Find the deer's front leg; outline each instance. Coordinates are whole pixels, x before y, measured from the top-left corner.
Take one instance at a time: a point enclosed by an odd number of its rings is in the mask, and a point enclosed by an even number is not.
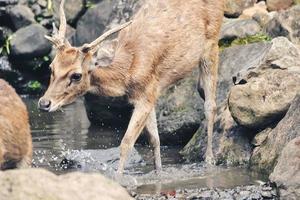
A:
[[[120,159],[118,171],[118,174],[123,174],[124,169],[127,158],[130,151],[133,147],[138,137],[145,126],[148,117],[150,113],[154,106],[153,104],[145,100],[139,100],[141,101],[137,101],[134,105],[134,110],[131,118],[126,132],[121,142],[120,149]]]

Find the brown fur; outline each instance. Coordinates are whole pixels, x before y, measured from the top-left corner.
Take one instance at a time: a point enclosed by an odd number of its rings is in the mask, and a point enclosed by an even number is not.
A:
[[[156,127],[155,113],[150,115],[153,111],[157,99],[164,89],[183,78],[199,65],[199,88],[203,88],[205,96],[205,112],[208,123],[208,147],[206,161],[213,163],[212,142],[212,130],[216,109],[215,98],[218,63],[218,39],[223,16],[223,0],[163,0],[148,0],[134,17],[131,24],[120,32],[117,39],[118,43],[115,48],[112,63],[107,67],[91,67],[91,53],[80,52],[80,48],[71,47],[68,43],[63,49],[60,48],[53,62],[52,66],[56,79],[52,79],[48,90],[43,98],[51,101],[52,111],[63,105],[70,103],[79,95],[89,92],[109,96],[120,96],[127,95],[130,101],[135,107],[130,123],[121,144],[121,158],[119,172],[122,172],[127,155],[143,128],[148,129],[153,146],[159,146],[159,139],[156,130],[150,130],[146,127]],[[69,79],[68,71],[78,71],[83,74],[81,82],[67,86]],[[160,149],[156,149],[156,165],[159,169],[160,158],[157,158]],[[66,56],[70,52],[77,52]]]
[[[32,155],[32,144],[27,110],[25,105],[12,87],[8,83],[1,79],[0,80],[0,103],[1,107],[0,112],[0,168],[2,169],[18,167],[27,167],[31,165]]]

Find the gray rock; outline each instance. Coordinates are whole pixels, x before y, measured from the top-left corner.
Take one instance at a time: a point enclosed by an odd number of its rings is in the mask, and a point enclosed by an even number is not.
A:
[[[92,41],[98,37],[107,29],[109,29],[118,24],[123,23],[129,20],[132,15],[137,11],[141,4],[142,4],[143,0],[135,1],[137,0],[103,0],[88,10],[80,19],[77,24],[76,39],[76,44],[79,45]]]
[[[267,5],[269,11],[278,11],[289,8],[290,7],[294,4],[294,0],[268,0],[266,1]]]
[[[2,199],[7,199],[22,200],[26,199],[35,200],[45,199],[58,200],[83,200],[87,199],[92,200],[99,200],[103,199],[112,200],[117,200],[122,199],[126,200],[132,199],[124,188],[123,188],[118,184],[106,178],[98,173],[96,174],[84,174],[79,172],[71,173],[64,175],[58,176],[43,169],[28,169],[24,170],[12,170],[4,172],[0,172],[0,186],[1,188],[0,195]]]
[[[33,24],[31,25],[20,29],[16,32],[13,35],[11,41],[11,56],[20,59],[29,59],[46,55],[51,51],[51,45],[43,36],[47,34],[47,30],[41,26],[37,24]]]
[[[10,9],[9,9],[8,13],[14,29],[16,30],[23,27],[27,26],[35,22],[34,15],[30,8],[26,7],[28,6],[21,5],[17,5],[15,6],[14,6]]]
[[[258,1],[256,0],[225,0],[225,15],[229,17],[237,17],[241,14],[244,9],[252,6]]]
[[[67,21],[72,24],[76,22],[77,20],[83,13],[85,9],[85,1],[83,0],[69,0],[65,2],[64,9]],[[57,20],[59,20],[59,10],[60,0],[55,0],[53,1],[54,15]]]
[[[240,71],[239,74],[237,83],[242,82],[239,80],[243,80],[243,84],[237,85],[231,89],[228,102],[231,113],[236,122],[246,127],[255,129],[259,128],[263,129],[271,123],[282,118],[288,109],[291,102],[300,90],[300,85],[298,84],[300,81],[300,62],[298,58],[300,54],[299,50],[285,38],[277,38],[272,41],[270,49],[265,52],[258,60],[259,65]]]
[[[250,36],[256,35],[257,34],[261,31],[261,27],[260,26],[255,20],[249,19],[231,19],[224,22],[222,27],[220,39],[223,40],[230,40],[238,38],[244,38]]]
[[[116,0],[110,1],[112,0],[104,0],[95,6],[89,9],[79,20],[77,24],[76,35],[76,43],[77,45],[81,45],[85,43],[88,43],[92,41],[101,35],[109,24],[113,9],[115,1]]]
[[[0,6],[4,6],[17,4],[18,2],[18,0],[0,0]]]
[[[268,132],[267,138],[265,140],[262,144],[254,149],[251,159],[251,163],[252,168],[253,168],[269,172],[273,170],[283,149],[289,141],[295,138],[300,136],[300,96],[298,95],[293,102],[285,116],[277,125],[272,131]],[[284,160],[285,164],[287,164],[288,160]],[[292,163],[296,158],[291,160]],[[291,165],[285,165],[290,166]],[[288,157],[283,157],[286,158]],[[292,169],[294,168],[289,168]]]
[[[286,144],[279,157],[276,166],[274,170],[270,176],[270,180],[276,183],[279,190],[280,197],[283,199],[300,199],[300,159],[299,154],[300,156],[300,137],[298,133],[298,137],[297,137]],[[297,102],[299,107],[300,99],[299,95]],[[299,121],[298,122],[298,126],[300,126]],[[299,127],[297,132],[299,133]]]
[[[287,10],[283,12],[279,12],[266,26],[266,32],[272,37],[284,36],[288,37],[290,41],[291,41],[295,44],[300,45],[300,5],[296,5]]]
[[[159,99],[156,108],[157,117],[158,123],[158,127],[160,135],[161,140],[163,144],[186,144],[193,135],[197,130],[202,120],[204,120],[203,100],[200,97],[196,88],[198,71],[197,69],[192,75],[179,82],[175,85],[168,89]]]

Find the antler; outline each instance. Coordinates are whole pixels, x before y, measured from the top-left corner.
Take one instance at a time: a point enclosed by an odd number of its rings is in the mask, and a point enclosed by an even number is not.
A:
[[[84,44],[81,49],[82,52],[86,53],[90,51],[92,51],[92,53],[95,53],[96,51],[96,47],[103,41],[108,37],[113,34],[123,29],[132,23],[132,21],[129,21],[110,30],[106,32],[92,42],[88,44]]]
[[[53,35],[52,37],[48,36],[45,36],[45,38],[52,42],[57,48],[64,46],[65,42],[66,27],[67,25],[66,19],[64,11],[64,4],[65,0],[61,0],[59,12],[60,12],[60,24],[58,32],[56,28],[54,22],[53,25]]]

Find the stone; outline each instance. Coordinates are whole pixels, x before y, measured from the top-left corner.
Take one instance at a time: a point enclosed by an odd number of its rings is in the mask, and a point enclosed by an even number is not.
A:
[[[251,7],[245,9],[239,17],[241,19],[251,19],[256,15],[268,15],[267,7],[265,1],[261,1],[255,4]]]
[[[82,45],[82,44],[91,42],[102,34],[108,25],[109,24],[115,1],[105,0],[91,8],[80,18],[77,24],[76,35],[76,45]]]
[[[65,2],[64,9],[67,21],[72,24],[76,23],[78,19],[83,13],[85,9],[85,1],[83,0],[69,0]],[[60,0],[54,0],[53,3],[53,12],[56,19],[57,20],[59,21],[59,12]],[[74,6],[75,5],[77,6]]]
[[[256,0],[225,0],[225,8],[224,13],[225,11],[225,16],[230,17],[237,17],[242,13],[244,9],[252,6],[258,1]]]
[[[274,38],[277,37],[282,36],[287,37],[290,41],[299,46],[300,46],[300,5],[296,5],[287,10],[286,11],[277,13],[270,22],[266,24],[265,30],[267,34]]]
[[[87,174],[76,172],[58,176],[44,169],[33,169],[19,170],[12,170],[4,172],[0,172],[0,186],[1,188],[0,195],[2,199],[8,199],[21,200],[25,199],[36,200],[44,199],[59,200],[100,200],[104,199],[109,200],[117,200],[122,199],[127,200],[132,199],[124,188],[123,188],[118,184],[106,178],[100,174],[93,173]]]
[[[51,44],[43,36],[47,34],[47,30],[40,25],[36,24],[32,24],[32,25],[20,29],[12,35],[11,44],[11,52],[10,56],[20,59],[31,59],[35,57],[39,57],[47,55],[51,50]]]
[[[114,27],[119,24],[129,21],[130,17],[137,11],[141,4],[142,4],[143,0],[135,1],[137,0],[104,0],[99,3],[91,7],[79,20],[77,24],[76,33],[76,45],[81,45],[92,41],[101,35],[104,31]]]
[[[257,169],[262,170],[268,172],[272,172],[275,166],[278,161],[278,157],[280,156],[283,149],[289,142],[295,138],[300,136],[300,96],[298,95],[294,100],[285,116],[277,125],[274,129],[268,132],[267,137],[262,144],[254,148],[251,158],[251,167]],[[286,163],[289,161],[287,160],[282,161]],[[294,160],[297,158],[295,156]],[[289,166],[291,165],[286,165]]]
[[[4,6],[17,4],[18,2],[18,0],[0,0],[0,6]]]
[[[8,13],[13,26],[14,30],[17,30],[21,28],[29,25],[35,22],[34,15],[30,8],[24,5],[16,5],[9,9]]]
[[[265,51],[257,60],[259,65],[254,66],[239,72],[238,77],[236,83],[241,83],[231,88],[228,102],[231,113],[236,122],[245,127],[252,129],[262,129],[268,126],[268,125],[281,119],[289,108],[290,104],[296,95],[300,90],[300,85],[298,84],[300,81],[300,62],[298,58],[300,55],[298,48],[287,40],[286,38],[277,38],[272,41],[270,49]]]
[[[286,9],[292,6],[294,2],[293,0],[267,0],[266,3],[267,3],[267,7],[269,11],[277,11],[281,10]]]
[[[204,113],[203,104],[203,100],[201,99],[197,90],[197,84],[198,68],[193,73],[193,74],[189,76],[172,86],[164,93],[160,97],[157,103],[156,108],[157,117],[159,133],[160,133],[161,143],[166,144],[182,144],[186,144],[197,130],[201,122],[205,118]]]
[[[278,159],[278,161],[274,170],[270,176],[270,180],[276,183],[279,190],[279,194],[282,199],[300,199],[300,156],[299,158],[300,152],[300,137],[298,133],[298,136],[285,145]],[[297,102],[300,103],[300,95]],[[298,126],[300,126],[299,121],[298,122]],[[299,132],[299,127],[298,130]]]
[[[261,27],[260,26],[255,20],[249,19],[232,19],[225,21],[225,22],[222,26],[221,30],[221,34],[220,39],[223,40],[230,40],[238,38],[244,38],[250,36],[256,35],[257,34],[261,31]]]

